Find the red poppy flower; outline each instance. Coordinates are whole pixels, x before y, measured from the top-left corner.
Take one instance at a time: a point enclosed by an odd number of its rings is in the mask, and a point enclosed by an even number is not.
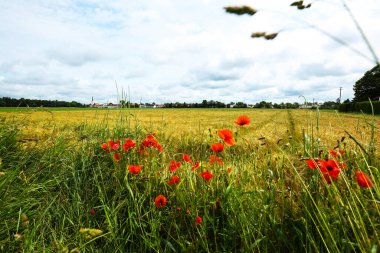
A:
[[[365,188],[369,188],[373,187],[373,182],[371,178],[366,174],[361,171],[356,171],[356,175],[357,181],[359,185],[360,186]]]
[[[311,169],[315,169],[318,165],[318,163],[313,159],[307,159],[309,160],[305,160],[305,161]]]
[[[231,173],[232,169],[229,167],[228,169],[227,167],[227,172],[230,173]]]
[[[116,142],[115,142],[111,140],[109,141],[108,142],[109,147],[113,150],[115,150],[119,149],[120,145],[120,140],[116,140]]]
[[[122,157],[120,153],[115,153],[114,152],[113,157],[115,161],[120,161]]]
[[[158,151],[158,152],[162,152],[163,150],[163,148],[158,142],[155,147]]]
[[[320,171],[323,173],[323,177],[325,181],[329,184],[333,183],[332,182],[332,181],[336,181],[338,176],[340,172],[340,170],[339,166],[337,162],[333,160],[329,160],[325,161],[320,161],[319,164]],[[341,167],[344,168],[345,166],[345,164],[341,164]]]
[[[130,139],[125,139],[125,142],[122,147],[123,147],[124,150],[127,151],[130,149],[135,147],[136,143],[134,142]]]
[[[199,216],[198,215],[195,219],[195,225],[200,225],[203,221],[201,217]]]
[[[94,209],[90,209],[92,210],[89,210],[89,214],[91,215],[95,215],[96,211]]]
[[[240,115],[234,123],[240,126],[247,125],[251,124],[250,123],[250,120],[248,116],[244,115],[241,116]]]
[[[184,155],[182,157],[185,162],[191,162],[190,155],[186,154],[182,154]]]
[[[198,169],[200,165],[200,162],[196,162],[195,165],[193,162],[192,166],[193,165],[191,169],[192,171]]]
[[[335,150],[329,150],[329,154],[334,157],[336,157],[340,155],[341,156],[345,154],[345,151],[343,150],[333,151]]]
[[[181,163],[179,162],[177,162],[173,160],[171,160],[171,164],[169,165],[169,169],[171,172],[175,172],[181,165]]]
[[[335,169],[346,168],[346,165],[343,163],[338,163],[334,160],[328,159],[330,160],[322,161],[324,160],[318,161],[318,164],[321,172],[324,173],[331,171]]]
[[[322,175],[325,181],[329,184],[333,183],[332,182],[332,181],[336,181],[338,176],[340,172],[341,171],[337,168],[335,168],[327,172],[323,173],[323,175]]]
[[[143,166],[137,165],[128,165],[128,170],[129,170],[131,174],[138,174],[142,167]]]
[[[103,143],[101,146],[101,148],[107,152],[108,154],[110,152],[108,143]]]
[[[212,150],[215,152],[222,152],[224,148],[224,145],[222,143],[218,142],[219,143],[212,144],[210,145]]]
[[[154,148],[158,150],[160,152],[162,152],[163,148],[162,147],[155,138],[155,134],[153,132],[152,134],[148,134],[144,140],[142,142],[142,146],[148,147],[150,148]]]
[[[201,173],[200,174],[200,175],[203,179],[207,181],[211,180],[213,176],[210,172],[206,171]]]
[[[218,136],[222,139],[223,139],[227,146],[233,146],[235,144],[235,140],[233,139],[233,135],[231,130],[225,129],[221,130],[218,130]]]
[[[168,181],[167,179],[167,183],[171,185],[174,184],[178,184],[180,180],[180,178],[179,177],[175,175],[176,176],[172,176]]]
[[[218,163],[220,165],[224,164],[223,163],[223,162],[220,157],[219,157],[215,155],[210,155],[210,159],[209,164],[212,165],[214,163]]]
[[[163,195],[158,195],[155,199],[154,201],[156,206],[157,207],[161,208],[165,206],[166,206],[167,202],[167,200],[165,196]]]

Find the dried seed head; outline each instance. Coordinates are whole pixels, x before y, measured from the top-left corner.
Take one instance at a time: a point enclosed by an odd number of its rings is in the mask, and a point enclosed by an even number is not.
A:
[[[289,6],[299,6],[303,4],[303,0],[298,1],[294,2]]]
[[[21,226],[23,227],[27,227],[29,224],[30,223],[28,218],[26,214],[24,213],[22,213],[20,217],[21,222]]]
[[[239,15],[243,15],[245,14],[253,16],[251,15],[253,15],[258,11],[248,6],[226,6],[228,7],[224,7],[225,11],[228,13]]]
[[[21,241],[23,239],[23,235],[19,233],[15,233],[17,234],[14,234],[14,237],[16,241]]]
[[[263,37],[267,40],[272,40],[277,37],[278,33],[271,33],[273,34],[268,34]]]
[[[253,38],[263,37],[267,34],[264,32],[255,32],[251,34],[252,39]]]

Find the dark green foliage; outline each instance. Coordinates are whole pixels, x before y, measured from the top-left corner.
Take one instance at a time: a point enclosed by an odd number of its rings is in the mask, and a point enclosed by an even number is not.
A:
[[[377,65],[365,73],[365,75],[355,83],[354,88],[354,99],[353,99],[355,102],[368,101],[369,99],[374,100],[379,100],[380,94],[380,66],[378,65]]]
[[[228,6],[224,8],[228,14],[229,13],[239,15],[243,15],[245,14],[253,16],[257,11],[254,9],[248,6]]]
[[[49,100],[29,99],[20,98],[20,99],[13,98],[7,97],[4,97],[0,98],[0,107],[42,107],[40,106],[47,107],[84,107],[85,105],[75,101],[70,102],[54,100],[55,101]]]
[[[375,114],[380,114],[380,101],[373,101],[371,102],[368,101],[364,102],[359,102],[355,103],[355,102],[348,103],[344,103],[340,105],[339,110],[341,112],[355,112],[372,113],[372,109],[371,105],[372,103],[374,115]]]

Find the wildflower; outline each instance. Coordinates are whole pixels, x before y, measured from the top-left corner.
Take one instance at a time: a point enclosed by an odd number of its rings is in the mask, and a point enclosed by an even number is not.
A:
[[[359,185],[360,186],[365,188],[369,188],[373,187],[373,182],[371,178],[366,174],[361,171],[356,171],[356,178]]]
[[[161,208],[165,206],[166,206],[167,202],[167,200],[165,196],[163,195],[158,195],[155,199],[154,201],[156,206],[157,207]]]
[[[182,157],[185,162],[191,162],[190,156],[187,154],[183,154],[183,156]]]
[[[115,161],[120,161],[122,157],[120,153],[115,153],[114,152],[113,157]]]
[[[240,115],[234,123],[240,126],[247,125],[251,124],[250,123],[250,120],[248,116],[244,115],[241,116]]]
[[[168,184],[170,185],[174,184],[178,184],[180,180],[179,176],[175,176],[177,175],[173,176],[168,180],[167,181]]]
[[[326,172],[330,171],[334,169],[346,168],[346,164],[342,163],[338,163],[334,160],[328,159],[330,160],[323,161],[323,160],[318,162],[318,164],[320,168],[321,172]]]
[[[175,172],[181,165],[181,163],[179,162],[177,162],[173,160],[171,160],[171,164],[169,165],[169,169],[171,172]]]
[[[152,148],[152,147],[156,149],[160,152],[162,152],[162,147],[155,138],[155,134],[153,132],[152,134],[148,134],[146,138],[142,141],[142,145],[146,147]]]
[[[195,219],[195,225],[200,225],[203,221],[201,217],[199,216],[198,215]]]
[[[230,173],[231,173],[232,169],[229,167],[228,169],[227,167],[227,172]]]
[[[108,143],[103,143],[101,146],[102,149],[108,153],[110,152]]]
[[[332,181],[336,181],[338,176],[340,172],[340,170],[336,168],[335,168],[331,170],[322,174],[323,179],[329,184],[333,183],[332,182]]]
[[[313,159],[307,159],[309,160],[305,160],[305,161],[311,169],[315,169],[318,165],[318,163]]]
[[[109,147],[113,150],[115,150],[119,149],[120,145],[120,140],[116,140],[116,142],[115,142],[111,140],[109,141],[108,142]]]
[[[193,171],[194,170],[198,169],[200,165],[200,162],[196,162],[195,165],[193,162],[191,170]]]
[[[329,184],[331,184],[332,181],[336,181],[338,176],[340,172],[339,166],[337,162],[333,160],[329,160],[325,161],[320,161],[319,167],[321,172],[324,174],[322,175],[325,181]],[[340,164],[342,168],[345,168],[347,166],[344,164]]]
[[[137,165],[128,165],[128,169],[131,174],[138,174],[142,167],[143,166]]]
[[[334,157],[336,157],[341,156],[345,154],[345,151],[343,150],[333,151],[335,150],[329,150],[329,154]]]
[[[203,179],[207,181],[211,180],[213,176],[212,173],[211,173],[207,171],[200,173],[200,175]]]
[[[209,164],[212,165],[214,163],[218,163],[220,165],[224,164],[223,163],[223,162],[220,157],[219,157],[215,155],[210,155],[210,159]]]
[[[211,144],[211,149],[215,152],[222,152],[224,148],[224,145],[222,143],[218,142],[219,143]]]
[[[127,151],[130,149],[135,147],[136,143],[134,142],[130,139],[125,139],[125,142],[122,147],[123,147],[124,150]]]
[[[235,144],[235,140],[233,139],[233,135],[231,130],[225,129],[221,130],[218,130],[218,136],[222,139],[223,139],[227,146],[233,146]]]
[[[89,212],[90,215],[95,215],[96,211],[94,209],[90,209]]]

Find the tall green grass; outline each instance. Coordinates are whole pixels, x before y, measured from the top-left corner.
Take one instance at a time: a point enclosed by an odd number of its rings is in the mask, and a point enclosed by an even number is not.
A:
[[[105,119],[97,124],[82,124],[73,128],[80,137],[74,141],[70,139],[57,127],[55,137],[35,147],[23,148],[18,137],[22,122],[9,122],[4,119],[0,123],[0,172],[6,173],[0,177],[0,252],[216,252],[376,252],[379,246],[380,220],[380,205],[377,184],[380,178],[378,157],[369,160],[362,148],[348,136],[341,144],[347,153],[337,159],[347,164],[347,168],[342,170],[337,181],[332,184],[324,182],[319,171],[309,169],[303,159],[316,156],[325,157],[329,151],[321,143],[319,125],[309,125],[307,129],[299,129],[292,115],[292,111],[288,111],[287,133],[278,141],[244,139],[250,129],[230,125],[239,144],[224,150],[220,156],[224,165],[208,164],[212,152],[209,145],[220,140],[215,129],[210,129],[207,135],[201,130],[199,136],[180,135],[176,137],[162,133],[155,137],[163,147],[163,152],[147,148],[148,156],[139,154],[136,149],[150,131],[148,126],[130,123],[138,120],[121,109],[116,127],[110,128]],[[104,141],[129,138],[137,142],[137,146],[123,155],[123,159],[116,162],[111,155],[99,147]],[[354,175],[357,169],[367,172],[375,182],[374,188],[365,189],[358,186]],[[201,161],[200,169],[191,171],[192,165],[181,160],[184,153],[189,154],[193,161]],[[91,238],[80,232],[83,228],[100,229],[102,234]],[[153,200],[160,194],[165,195],[168,201],[165,207],[157,208]],[[128,172],[128,164],[138,164],[144,166],[136,176]],[[174,173],[168,171],[170,160],[180,161],[183,165]],[[174,174],[180,177],[179,185],[168,185],[167,180]],[[206,182],[198,173],[208,170],[214,177]],[[194,220],[198,216],[202,217],[203,223],[197,225]]]

